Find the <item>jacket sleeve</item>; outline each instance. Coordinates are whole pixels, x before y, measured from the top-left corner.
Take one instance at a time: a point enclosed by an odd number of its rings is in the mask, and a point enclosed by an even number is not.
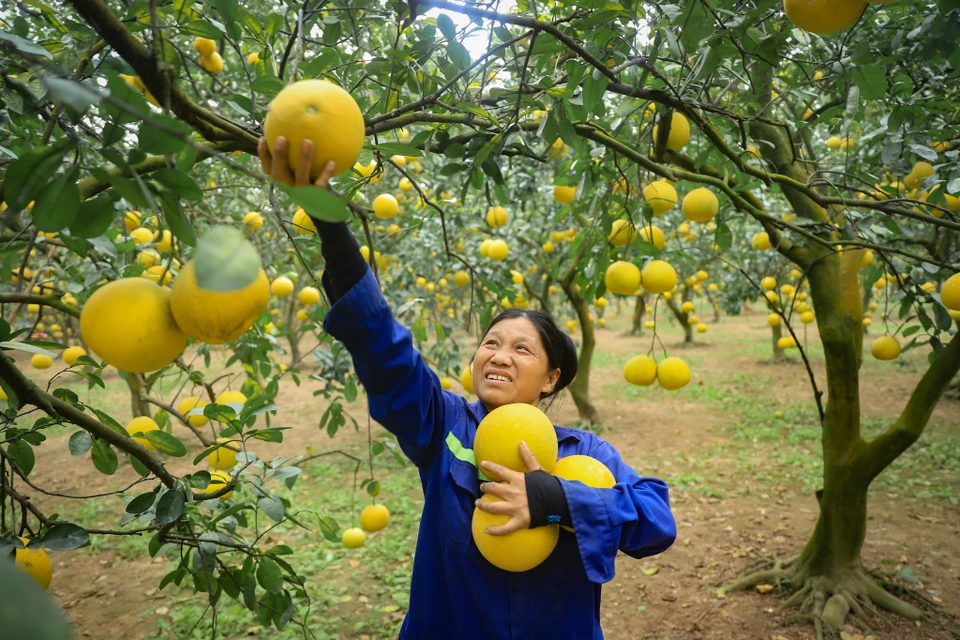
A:
[[[324,320],[324,329],[342,343],[351,355],[355,370],[368,396],[368,404],[371,417],[396,436],[404,453],[419,467],[428,466],[443,436],[444,425],[457,419],[456,413],[464,410],[459,397],[443,390],[438,377],[425,363],[413,344],[410,332],[395,320],[369,267],[364,276],[332,305]]]
[[[629,466],[623,462],[615,447],[598,438],[588,454],[604,463],[615,476],[616,485],[609,489],[592,488],[578,481],[560,480],[566,497],[581,558],[589,580],[596,583],[608,582],[614,577],[616,556],[618,549],[637,559],[661,553],[672,545],[676,537],[676,524],[670,508],[667,485],[661,479],[641,477]]]

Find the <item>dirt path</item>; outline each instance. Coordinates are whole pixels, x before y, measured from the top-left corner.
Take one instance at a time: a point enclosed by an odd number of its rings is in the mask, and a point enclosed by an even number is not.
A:
[[[750,398],[776,407],[811,406],[807,372],[800,364],[764,364],[769,335],[761,317],[725,318],[691,347],[674,346],[677,332],[665,326],[668,349],[690,361],[694,378],[687,390],[671,394],[658,389],[626,388],[619,370],[629,356],[648,350],[651,337],[622,338],[629,319],[623,315],[599,333],[598,354],[591,384],[604,424],[603,434],[641,474],[671,479],[672,502],[679,528],[678,543],[664,555],[638,561],[621,554],[616,578],[604,590],[602,620],[607,638],[696,639],[809,638],[813,633],[807,626],[783,627],[777,594],[714,594],[716,585],[746,571],[759,557],[793,555],[802,547],[816,520],[816,502],[781,461],[772,462],[773,443],[736,441],[732,435]],[[106,627],[114,639],[151,637],[169,594],[155,590],[168,565],[103,549],[93,553],[54,553],[55,579],[52,591],[75,625],[77,636],[99,638]],[[920,499],[873,490],[864,562],[891,571],[911,567],[926,596],[955,610],[960,606],[960,545],[960,508],[943,499]],[[280,445],[256,444],[259,455],[295,455],[311,447],[317,451],[363,441],[367,433],[344,429],[333,440],[316,428],[321,411],[312,395],[316,382],[305,380],[301,386],[283,385],[275,424],[293,427]],[[123,486],[136,478],[129,466],[108,478],[95,470],[88,457],[70,457],[64,436],[39,448],[35,482],[51,490],[90,493]],[[910,352],[899,365],[865,361],[861,381],[864,415],[886,419],[899,413],[919,375],[921,355]],[[934,626],[897,623],[876,625],[880,639],[949,638]],[[943,401],[933,414],[937,430],[960,435],[960,403]],[[87,526],[114,526],[121,502],[116,499],[117,512],[79,513]],[[574,403],[566,397],[552,415],[559,425],[576,421]],[[167,463],[175,473],[187,472],[198,445],[184,458]],[[39,496],[36,501],[46,508],[74,502]],[[365,407],[360,400],[349,409],[364,425]],[[822,361],[814,357],[812,369],[823,386]]]

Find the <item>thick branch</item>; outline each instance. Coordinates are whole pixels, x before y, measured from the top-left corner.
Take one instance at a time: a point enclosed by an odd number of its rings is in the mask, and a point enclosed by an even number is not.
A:
[[[940,351],[935,359],[917,385],[900,416],[886,431],[865,445],[858,454],[857,463],[861,465],[870,479],[874,478],[915,442],[922,434],[937,403],[949,384],[960,370],[960,332],[957,332],[944,349]]]
[[[0,293],[0,304],[12,303],[29,304],[37,304],[55,309],[73,317],[79,318],[80,314],[79,310],[63,303],[60,297],[55,295],[41,295],[21,293]]]

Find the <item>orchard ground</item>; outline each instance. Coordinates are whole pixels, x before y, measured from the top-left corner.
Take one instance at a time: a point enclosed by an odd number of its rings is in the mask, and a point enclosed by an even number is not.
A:
[[[664,554],[638,561],[620,554],[615,579],[603,589],[602,623],[607,638],[696,639],[813,638],[810,625],[784,626],[777,591],[717,595],[716,586],[746,572],[766,555],[786,557],[800,551],[816,522],[821,465],[819,430],[806,371],[794,350],[788,363],[773,364],[766,313],[724,318],[686,347],[661,310],[662,338],[672,355],[681,355],[692,367],[693,382],[679,392],[633,387],[623,381],[621,370],[628,357],[648,351],[652,336],[624,337],[631,311],[627,306],[599,332],[591,389],[603,420],[602,433],[642,475],[658,476],[668,481],[679,533],[675,546]],[[917,590],[946,618],[960,610],[960,434],[960,400],[944,397],[921,439],[876,480],[871,488],[864,563]],[[357,550],[349,550],[286,523],[266,534],[265,541],[294,549],[289,559],[305,577],[314,603],[306,618],[316,638],[395,638],[405,611],[422,500],[416,468],[384,454],[375,458],[377,478],[384,487],[380,498],[392,512],[390,525]],[[209,614],[195,627],[205,608],[205,596],[171,586],[158,592],[159,579],[174,566],[163,558],[150,562],[145,538],[92,536],[93,546],[73,552],[51,553],[55,569],[51,594],[64,607],[78,638],[211,638]],[[348,407],[362,429],[343,428],[333,439],[316,427],[322,409],[312,395],[317,383],[304,377],[299,388],[287,377],[280,391],[275,425],[292,427],[281,445],[252,441],[263,457],[340,449],[364,457],[367,444],[364,396]],[[350,490],[354,462],[336,455],[307,463],[293,491],[298,508],[336,517],[341,527],[356,526],[359,511],[370,499],[362,489]],[[865,437],[875,434],[899,413],[924,368],[925,352],[915,351],[887,364],[866,356],[860,373]],[[124,486],[137,478],[127,463],[111,478],[96,472],[88,457],[70,457],[66,430],[39,448],[34,482],[57,492],[88,494]],[[216,620],[218,638],[302,638],[302,630],[291,625],[281,633],[260,626],[249,611],[225,600]],[[87,502],[36,496],[42,507],[64,506],[63,516],[88,527],[115,527],[125,504],[118,498]],[[953,636],[935,624],[895,619],[870,621],[879,639],[946,639]],[[108,392],[102,392],[96,404],[119,419],[130,418],[126,386],[107,382]],[[191,445],[191,454],[168,463],[174,473],[186,473],[200,445],[179,425],[176,433]],[[577,409],[567,396],[549,412],[556,424],[574,425]],[[811,360],[821,389],[825,383],[821,348],[810,324]],[[48,372],[32,371],[33,380],[46,381]],[[72,386],[84,398],[86,384]],[[300,521],[312,525],[304,510]]]

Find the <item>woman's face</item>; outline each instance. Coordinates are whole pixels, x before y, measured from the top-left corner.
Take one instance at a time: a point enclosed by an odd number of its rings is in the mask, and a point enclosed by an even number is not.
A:
[[[483,339],[474,358],[473,371],[474,388],[479,399],[490,410],[506,404],[514,403],[539,404],[541,393],[551,392],[559,377],[560,369],[549,370],[548,357],[535,326],[528,318],[519,317],[504,320],[493,326]]]

